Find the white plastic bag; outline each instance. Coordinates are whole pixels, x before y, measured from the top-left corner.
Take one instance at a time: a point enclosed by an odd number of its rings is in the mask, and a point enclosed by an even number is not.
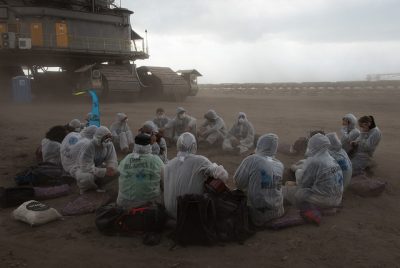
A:
[[[24,203],[13,211],[13,215],[14,219],[22,221],[31,225],[31,226],[35,226],[40,225],[56,220],[63,218],[55,208],[51,208],[47,205],[34,200],[31,200]]]

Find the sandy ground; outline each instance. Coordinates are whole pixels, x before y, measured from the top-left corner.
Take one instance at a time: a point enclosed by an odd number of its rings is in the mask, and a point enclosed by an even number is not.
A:
[[[94,225],[94,214],[77,217],[71,217],[39,227],[32,228],[25,224],[14,221],[10,216],[12,209],[0,210],[0,267],[195,267],[267,267],[400,267],[400,189],[398,160],[400,156],[399,135],[400,91],[388,90],[278,91],[237,93],[206,91],[182,103],[159,102],[123,103],[101,104],[103,124],[110,126],[116,112],[122,111],[128,114],[131,128],[138,129],[145,120],[152,118],[157,107],[164,107],[169,115],[173,115],[176,106],[182,105],[188,109],[192,115],[201,120],[205,111],[213,107],[224,119],[230,127],[238,111],[245,111],[259,134],[270,132],[278,134],[282,143],[290,143],[311,129],[322,128],[326,131],[339,131],[342,116],[351,111],[357,116],[373,114],[383,133],[383,138],[374,158],[378,164],[375,175],[388,181],[389,185],[384,194],[376,198],[361,198],[349,193],[344,194],[344,208],[337,216],[323,218],[321,226],[306,225],[279,231],[263,231],[246,241],[244,245],[230,244],[226,246],[173,248],[173,242],[164,237],[160,245],[153,247],[143,246],[139,237],[108,237],[100,235]],[[34,150],[49,127],[56,124],[63,124],[74,118],[82,119],[90,109],[89,102],[82,101],[78,103],[67,100],[47,102],[41,101],[27,105],[15,105],[4,102],[0,104],[1,153],[0,158],[0,186],[13,186],[13,174],[34,162]],[[216,162],[223,164],[232,175],[241,161],[241,157],[224,155],[214,150],[208,151],[200,148],[200,152]],[[75,195],[45,202],[59,209],[69,200],[77,196]],[[287,167],[298,159],[278,154],[279,158]],[[175,152],[171,150],[168,156],[172,157]]]

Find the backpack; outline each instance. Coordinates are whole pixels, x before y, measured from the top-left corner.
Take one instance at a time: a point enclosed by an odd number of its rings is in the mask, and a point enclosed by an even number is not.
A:
[[[164,207],[158,204],[152,205],[146,207],[134,208],[126,210],[113,204],[109,204],[99,208],[96,212],[96,217],[95,222],[98,229],[101,233],[108,235],[132,235],[139,232],[146,232],[144,233],[152,232],[161,233],[167,220],[167,215]]]
[[[15,178],[16,185],[23,185],[44,186],[51,186],[60,185],[71,182],[73,178],[68,178],[65,173],[62,167],[51,163],[44,162],[37,165],[38,166],[33,166],[28,168],[22,172],[18,173]]]
[[[3,208],[18,206],[27,201],[34,199],[35,193],[33,188],[31,187],[16,187],[8,188],[0,187],[0,206]]]
[[[247,205],[247,197],[242,191],[238,190],[228,191],[220,193],[210,193],[214,201],[217,216],[216,223],[218,239],[223,242],[237,242],[241,245],[244,241],[255,233],[250,227],[249,212]]]
[[[177,243],[183,245],[183,246],[191,244],[209,246],[215,244],[217,241],[216,218],[216,213],[213,200],[206,194],[202,195],[194,194],[188,194],[183,196],[178,196],[177,201],[177,222],[174,234],[174,238]]]

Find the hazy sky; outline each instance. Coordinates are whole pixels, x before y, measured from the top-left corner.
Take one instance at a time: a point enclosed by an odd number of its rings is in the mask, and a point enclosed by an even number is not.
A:
[[[175,70],[180,69],[196,68],[203,76],[199,83],[252,82],[364,80],[368,73],[383,73],[400,72],[400,0],[394,0],[169,0],[122,0],[122,5],[134,11],[131,20],[133,28],[144,37],[144,29],[148,30],[150,59],[145,61],[137,61],[137,65],[169,66]]]

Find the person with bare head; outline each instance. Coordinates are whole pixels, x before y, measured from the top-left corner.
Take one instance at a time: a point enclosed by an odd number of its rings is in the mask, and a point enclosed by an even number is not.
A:
[[[199,132],[199,142],[203,142],[203,141],[208,145],[221,145],[227,133],[225,124],[223,119],[213,110],[209,110],[204,116],[205,120],[204,122],[201,126]]]
[[[375,120],[373,116],[362,116],[358,121],[361,133],[359,137],[354,141],[350,143],[354,151],[351,161],[353,166],[353,176],[358,175],[365,171],[365,169],[369,167],[374,153],[377,147],[380,142],[382,135],[380,129],[376,125]]]
[[[156,112],[156,116],[153,120],[153,123],[157,126],[160,131],[163,131],[165,127],[168,123],[171,120],[166,116],[165,111],[163,108],[157,108]]]
[[[61,126],[55,126],[51,128],[50,129],[46,134],[46,136],[41,142],[41,147],[42,161],[45,162],[50,163],[61,166],[61,159],[60,150],[61,144],[63,140],[68,133],[67,129],[63,126],[59,125]]]
[[[238,115],[237,119],[232,127],[227,134],[223,142],[222,147],[224,151],[232,151],[236,149],[240,151],[238,152],[241,154],[248,152],[254,145],[254,139],[255,133],[254,128],[250,121],[247,118],[246,114],[241,111]]]
[[[128,125],[128,117],[126,114],[122,113],[116,113],[116,118],[113,124],[111,125],[110,130],[112,134],[113,138],[113,142],[115,146],[121,150],[122,152],[126,153],[128,152],[130,147],[132,147],[134,142],[133,139],[133,135]]]
[[[172,141],[176,142],[182,133],[186,132],[191,132],[195,137],[197,134],[197,125],[196,120],[195,118],[188,115],[186,111],[183,107],[178,107],[177,109],[175,118],[170,121],[166,126],[165,124],[165,130],[167,131],[166,136],[168,138]]]
[[[359,129],[357,127],[357,119],[353,114],[349,113],[344,116],[342,120],[342,124],[341,133],[342,135],[340,140],[342,144],[342,148],[347,152],[345,153],[352,154],[351,150],[352,148],[351,143],[357,139],[359,137],[360,133]]]

